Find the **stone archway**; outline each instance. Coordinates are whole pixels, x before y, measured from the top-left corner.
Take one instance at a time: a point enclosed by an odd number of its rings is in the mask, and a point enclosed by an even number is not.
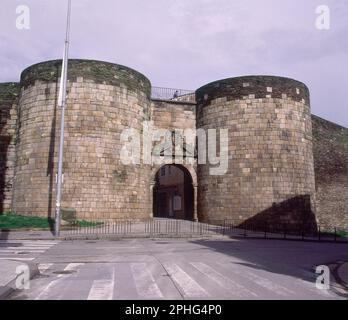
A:
[[[168,164],[153,169],[151,189],[152,205],[152,217],[158,217],[191,220],[197,221],[197,184],[196,173],[193,168],[188,168],[182,165],[174,164]]]

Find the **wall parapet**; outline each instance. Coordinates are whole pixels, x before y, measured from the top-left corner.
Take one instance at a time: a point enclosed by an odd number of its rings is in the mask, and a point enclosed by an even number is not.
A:
[[[89,80],[97,84],[120,86],[123,84],[127,89],[135,91],[145,92],[149,99],[151,92],[151,83],[144,75],[135,70],[122,65],[102,61],[75,59],[69,59],[68,66],[68,80],[72,82],[78,82],[83,79],[85,80]],[[33,65],[24,70],[21,75],[21,86],[25,88],[31,85],[34,85],[37,80],[50,83],[55,82],[57,83],[61,73],[62,60],[52,60]]]
[[[254,99],[271,98],[277,98],[281,99],[290,98],[297,102],[302,102],[310,106],[310,97],[309,90],[306,85],[301,82],[289,78],[272,76],[262,76],[247,76],[232,78],[228,78],[210,83],[196,90],[196,100],[198,105],[201,106],[209,105],[212,100],[219,98],[226,98],[227,101],[232,100]]]

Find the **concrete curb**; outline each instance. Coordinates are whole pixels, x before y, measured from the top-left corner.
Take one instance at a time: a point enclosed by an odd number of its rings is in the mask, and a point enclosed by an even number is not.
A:
[[[18,275],[14,273],[13,276],[12,280],[11,280],[6,284],[2,286],[0,286],[0,300],[4,300],[5,299],[12,293],[16,290],[17,290],[16,286],[16,282]],[[40,274],[37,263],[29,262],[15,261],[10,259],[7,261],[18,262],[18,265],[23,264],[27,265],[29,268],[29,274],[30,274],[29,278],[32,279],[36,276]],[[4,262],[6,261],[8,260],[4,260]]]

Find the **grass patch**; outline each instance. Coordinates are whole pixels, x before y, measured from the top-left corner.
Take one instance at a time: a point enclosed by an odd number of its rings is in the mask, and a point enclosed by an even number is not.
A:
[[[17,215],[12,213],[5,213],[0,215],[0,229],[50,229],[54,224],[54,219],[42,217]],[[73,222],[72,221],[71,226],[78,227],[92,227],[99,226],[103,224],[103,222],[91,222],[83,220],[77,220]],[[66,226],[62,226],[63,229]]]
[[[30,216],[24,216],[7,213],[0,215],[0,229],[15,229],[36,228],[49,229],[50,227],[54,222],[53,220],[49,218]]]
[[[338,231],[337,234],[339,237],[348,237],[348,231]]]
[[[344,230],[337,230],[336,235],[339,238],[343,238],[348,237],[348,231]],[[335,232],[329,231],[324,231],[320,233],[324,236],[329,236],[333,237],[335,236]]]
[[[99,226],[103,225],[103,222],[93,222],[82,220],[76,220],[78,221],[74,221],[73,225],[75,226],[82,227],[92,227]]]

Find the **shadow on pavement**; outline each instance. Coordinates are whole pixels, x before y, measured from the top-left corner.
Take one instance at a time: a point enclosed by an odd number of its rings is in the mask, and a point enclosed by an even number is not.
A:
[[[259,270],[263,270],[270,273],[284,275],[307,281],[314,284],[318,275],[315,272],[315,266],[322,265],[328,265],[334,261],[341,260],[348,261],[348,250],[346,250],[344,244],[303,242],[285,241],[284,240],[240,239],[233,241],[212,240],[192,240],[191,242],[229,256],[232,258],[229,263]]]

